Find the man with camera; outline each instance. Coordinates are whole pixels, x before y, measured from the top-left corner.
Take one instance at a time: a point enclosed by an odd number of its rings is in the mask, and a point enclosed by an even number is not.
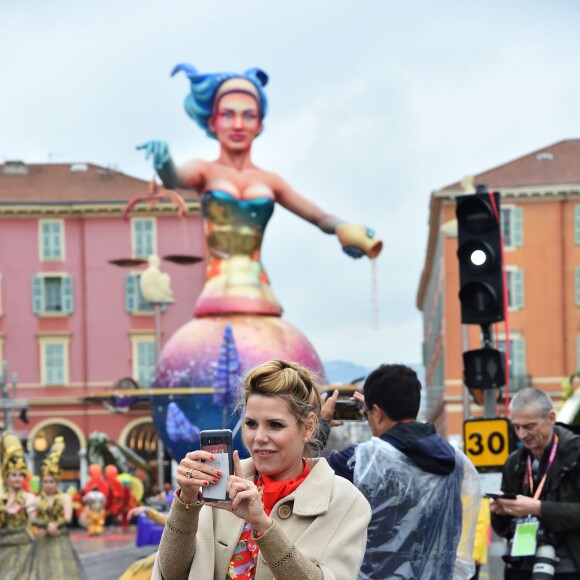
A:
[[[491,499],[492,525],[497,534],[509,539],[508,551],[504,557],[506,564],[505,577],[510,580],[555,578],[559,580],[580,579],[580,437],[575,435],[564,425],[556,424],[556,415],[549,397],[543,391],[533,388],[525,388],[514,396],[510,405],[511,421],[522,446],[510,455],[504,466],[501,489],[505,495],[516,494],[515,499]]]
[[[359,392],[354,397],[365,404],[363,411],[374,437],[370,440],[329,455],[327,461],[337,474],[351,480],[366,497],[373,510],[368,532],[367,548],[358,580],[381,580],[392,578],[442,580],[471,578],[475,569],[472,557],[474,531],[479,505],[479,482],[476,470],[464,454],[455,449],[437,434],[432,424],[416,422],[420,406],[421,386],[415,372],[406,365],[381,365],[366,378],[363,397]],[[337,392],[323,406],[322,415],[331,425]]]

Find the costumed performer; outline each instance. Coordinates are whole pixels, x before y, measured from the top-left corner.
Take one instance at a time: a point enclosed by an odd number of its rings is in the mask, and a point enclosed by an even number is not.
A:
[[[61,477],[60,459],[65,446],[63,436],[58,436],[55,440],[48,454],[41,464],[40,471],[41,490],[36,502],[36,513],[32,521],[35,535],[37,539],[36,556],[34,560],[34,569],[31,579],[36,580],[49,580],[60,578],[68,580],[82,580],[86,578],[82,565],[71,543],[68,532],[68,525],[72,519],[73,509],[71,496],[58,488]]]
[[[35,496],[23,490],[23,483],[28,473],[28,469],[20,440],[14,433],[4,432],[0,441],[0,455],[2,459],[2,476],[4,487],[0,482],[0,569],[3,580],[20,580],[24,578],[30,578],[35,554],[35,548],[33,542],[33,536],[30,530],[30,518],[34,516],[35,506]]]
[[[251,149],[254,139],[261,133],[268,103],[264,89],[268,80],[267,74],[259,69],[251,69],[242,74],[234,73],[199,74],[190,64],[178,64],[171,73],[184,72],[191,82],[191,92],[185,99],[185,111],[211,137],[219,140],[220,152],[218,159],[210,162],[194,159],[179,167],[175,166],[165,141],[149,141],[137,148],[145,150],[147,159],[152,157],[155,168],[165,187],[172,189],[179,187],[195,190],[201,196],[201,214],[209,254],[206,283],[196,304],[194,313],[196,317],[233,313],[252,313],[280,317],[282,309],[275,298],[260,259],[262,239],[276,202],[297,215],[317,226],[325,233],[336,234],[346,253],[356,258],[365,254],[374,259],[382,250],[382,242],[372,240],[373,231],[361,225],[349,224],[327,213],[291,188],[280,176],[257,167],[251,160]]]
[[[364,496],[347,480],[335,475],[324,458],[312,458],[312,444],[317,435],[321,408],[321,397],[313,373],[298,364],[280,360],[271,360],[247,372],[242,385],[243,440],[252,458],[241,461],[234,451],[235,474],[227,479],[227,489],[231,501],[203,503],[201,488],[226,476],[206,463],[215,458],[211,453],[201,450],[189,452],[177,469],[177,482],[180,488],[176,492],[164,530],[152,578],[168,580],[188,578],[192,580],[239,579],[271,580],[273,576],[278,580],[356,578],[364,555],[371,510]]]

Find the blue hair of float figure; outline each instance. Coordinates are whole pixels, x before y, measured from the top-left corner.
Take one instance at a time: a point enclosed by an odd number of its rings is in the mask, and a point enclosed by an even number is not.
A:
[[[256,68],[247,69],[244,73],[224,72],[200,74],[191,64],[181,63],[172,68],[171,76],[183,71],[189,79],[191,84],[191,90],[184,101],[184,106],[187,113],[210,137],[216,138],[216,134],[209,128],[208,123],[213,114],[216,97],[232,92],[245,92],[255,97],[259,106],[261,122],[267,113],[267,100],[264,89],[268,81],[268,75],[260,69]]]

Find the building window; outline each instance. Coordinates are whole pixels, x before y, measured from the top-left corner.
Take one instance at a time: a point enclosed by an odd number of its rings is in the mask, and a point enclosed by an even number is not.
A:
[[[32,280],[32,293],[33,311],[35,314],[56,313],[71,314],[74,309],[73,281],[71,276],[63,275],[57,275],[53,276],[34,276]]]
[[[506,270],[507,280],[508,308],[515,309],[520,309],[524,307],[524,271],[517,268],[510,268]]]
[[[63,232],[65,223],[61,220],[42,220],[39,222],[40,234],[40,252],[42,261],[60,261],[64,259],[64,237]]]
[[[155,219],[145,219],[137,218],[132,220],[132,235],[133,257],[140,258],[146,258],[156,253],[155,232]]]
[[[505,247],[518,247],[523,245],[523,209],[515,206],[505,206],[501,208],[501,228]]]
[[[135,380],[138,382],[140,388],[150,388],[154,373],[156,361],[155,342],[153,338],[139,338],[134,340],[133,345],[133,371]]]
[[[575,302],[576,306],[580,306],[580,267],[576,267],[575,270]]]
[[[66,385],[68,382],[68,340],[48,339],[41,339],[41,380],[44,385]]]
[[[153,312],[154,309],[153,304],[145,300],[141,291],[140,284],[140,274],[136,273],[129,273],[125,279],[125,293],[126,311],[130,313],[148,313]]]

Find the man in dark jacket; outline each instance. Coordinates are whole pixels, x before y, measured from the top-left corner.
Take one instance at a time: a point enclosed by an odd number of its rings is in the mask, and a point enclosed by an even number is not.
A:
[[[492,526],[498,534],[510,540],[515,536],[517,525],[539,519],[538,546],[553,546],[555,557],[550,548],[535,553],[541,555],[545,553],[552,562],[544,561],[544,565],[554,568],[555,579],[580,579],[580,438],[563,425],[556,425],[556,415],[549,396],[536,388],[526,388],[516,394],[510,405],[511,421],[522,446],[510,455],[504,467],[501,490],[505,493],[517,494],[516,500],[500,499],[491,501]],[[507,554],[506,578],[516,580],[532,578],[533,564],[543,562],[535,556],[512,557]]]
[[[365,414],[374,437],[369,441],[329,455],[327,460],[336,473],[352,481],[367,498],[373,509],[373,516],[369,526],[367,549],[358,579],[450,580],[470,578],[475,570],[472,559],[473,537],[479,502],[479,483],[477,473],[467,458],[439,436],[431,423],[416,422],[419,409],[421,385],[414,370],[402,365],[382,365],[368,376],[364,385]]]

